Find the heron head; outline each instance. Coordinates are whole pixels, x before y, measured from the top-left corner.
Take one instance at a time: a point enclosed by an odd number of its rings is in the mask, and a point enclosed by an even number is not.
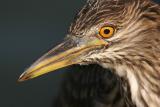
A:
[[[150,36],[154,37],[151,32],[152,29],[154,32],[154,26],[158,23],[150,23],[150,21],[156,20],[153,15],[149,17],[146,14],[153,9],[148,9],[150,0],[144,0],[146,1],[140,0],[88,0],[87,3],[78,14],[73,22],[65,39],[63,43],[54,48],[44,55],[39,59],[20,76],[19,81],[27,80],[58,69],[75,64],[82,64],[99,63],[97,64],[105,63],[110,64],[118,62],[119,64],[127,56],[131,58],[138,55],[140,56],[144,54],[144,52],[148,52],[150,47],[153,45],[148,43],[152,41],[151,40]],[[146,51],[141,52],[144,48]],[[148,20],[148,18],[153,19],[154,20]]]

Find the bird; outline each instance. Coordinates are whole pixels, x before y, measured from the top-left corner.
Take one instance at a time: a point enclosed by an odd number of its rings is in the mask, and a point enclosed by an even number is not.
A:
[[[114,74],[123,79],[121,83],[123,87],[125,93],[130,92],[131,100],[133,104],[137,107],[159,107],[160,103],[160,36],[159,38],[160,30],[160,5],[150,0],[88,0],[84,6],[76,16],[69,28],[68,32],[63,42],[59,45],[52,49],[36,61],[20,76],[18,81],[23,81],[34,78],[43,74],[65,67],[77,64],[84,65],[97,64],[106,69],[110,69]],[[124,84],[128,84],[129,88],[128,87]]]
[[[75,65],[68,68],[67,68],[63,78],[64,78],[59,91],[57,97],[54,98],[53,103],[53,107],[100,107],[135,107],[135,106],[131,101],[130,93],[124,93],[123,87],[121,85],[122,79],[115,75],[109,69],[105,69],[100,66],[96,64],[89,64],[91,65],[78,66],[80,65]]]

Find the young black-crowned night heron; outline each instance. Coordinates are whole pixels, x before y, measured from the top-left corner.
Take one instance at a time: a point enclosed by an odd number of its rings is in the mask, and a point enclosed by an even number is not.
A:
[[[156,4],[149,0],[89,0],[87,3],[77,16],[75,20],[71,26],[68,34],[64,42],[53,49],[43,56],[21,75],[19,81],[22,81],[33,78],[57,69],[71,65],[76,64],[86,65],[96,63],[106,68],[113,69],[113,72],[125,80],[122,84],[128,84],[130,88],[131,96],[132,102],[138,107],[160,107],[160,39],[159,35],[160,31],[160,6]]]

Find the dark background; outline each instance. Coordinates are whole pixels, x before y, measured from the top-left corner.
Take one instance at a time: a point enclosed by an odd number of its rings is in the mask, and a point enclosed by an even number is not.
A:
[[[38,58],[42,55],[48,50],[52,47],[61,42],[63,38],[67,32],[69,26],[75,14],[85,2],[82,0],[22,0],[5,0],[2,2],[0,2],[0,107],[51,107],[52,101],[57,92],[59,82],[62,78],[61,74],[62,74],[64,70],[59,70],[59,72],[51,73],[35,79],[21,83],[18,83],[17,80],[20,75],[24,70],[26,68]]]
[[[85,2],[85,0],[5,0],[2,2],[0,2],[0,107],[51,107],[53,99],[58,94],[56,94],[59,88],[60,81],[62,80],[63,76],[62,76],[65,69],[62,69],[57,72],[51,73],[29,81],[21,83],[18,83],[17,80],[19,76],[24,70],[27,67],[48,50],[53,46],[61,42],[67,31],[71,21],[72,21],[75,14]]]

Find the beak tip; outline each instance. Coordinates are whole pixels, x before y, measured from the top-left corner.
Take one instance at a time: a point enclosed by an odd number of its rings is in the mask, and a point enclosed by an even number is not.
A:
[[[26,80],[24,77],[19,77],[17,81],[18,82],[22,82]]]
[[[16,81],[19,82],[23,82],[23,79],[20,78]]]
[[[18,80],[18,82],[22,82],[30,79],[30,76],[26,74],[28,73],[24,72],[25,73],[21,74]]]

